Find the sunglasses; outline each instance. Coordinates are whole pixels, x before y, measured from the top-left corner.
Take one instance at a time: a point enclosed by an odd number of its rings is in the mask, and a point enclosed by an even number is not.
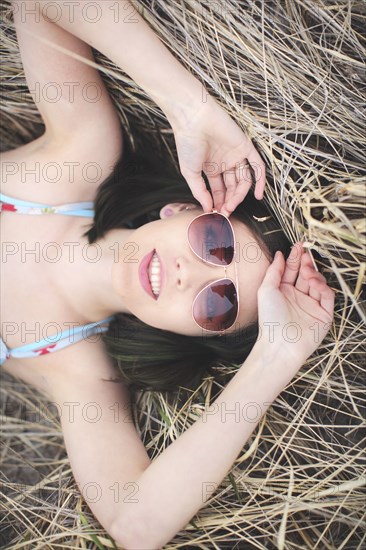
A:
[[[238,316],[239,307],[238,278],[236,262],[234,262],[236,280],[236,284],[226,275],[226,267],[232,264],[235,256],[235,237],[232,225],[225,215],[214,210],[210,213],[204,213],[194,218],[190,223],[187,230],[187,239],[192,252],[205,263],[218,267],[223,267],[225,271],[225,277],[219,279],[206,285],[195,297],[192,307],[192,317],[199,327],[210,332],[223,332],[233,326]]]

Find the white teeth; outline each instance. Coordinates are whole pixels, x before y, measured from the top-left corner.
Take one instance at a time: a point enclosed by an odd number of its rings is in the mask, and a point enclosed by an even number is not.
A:
[[[152,290],[154,294],[155,295],[159,295],[160,291],[160,262],[155,252],[152,259],[149,270],[149,278]]]

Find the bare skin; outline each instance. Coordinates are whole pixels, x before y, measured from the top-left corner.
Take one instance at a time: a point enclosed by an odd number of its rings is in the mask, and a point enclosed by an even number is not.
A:
[[[22,360],[11,358],[3,366],[4,370],[32,385],[47,395],[59,408],[66,447],[74,475],[82,493],[86,484],[97,481],[101,489],[101,498],[89,505],[101,525],[125,548],[157,548],[170,540],[204,504],[201,485],[206,481],[220,483],[255,427],[254,422],[222,422],[220,415],[211,415],[206,422],[198,421],[151,463],[131,420],[128,389],[122,384],[110,384],[104,381],[116,374],[101,342],[82,341],[52,354]],[[73,103],[61,102],[55,105],[41,100],[38,106],[46,125],[45,134],[36,141],[2,155],[2,192],[17,198],[54,205],[88,200],[93,201],[98,187],[109,174],[123,147],[119,121],[99,75],[94,69],[48,48],[38,40],[21,31],[21,21],[16,19],[18,37],[29,88],[34,89],[36,82],[77,80],[81,85],[94,82],[101,88],[103,99],[97,103],[86,102],[80,93]],[[45,260],[41,253],[39,263],[28,257],[22,262],[21,248],[30,250],[39,242],[41,251],[50,241],[64,247],[65,242],[85,243],[81,238],[89,223],[86,219],[55,215],[32,216],[2,212],[0,219],[3,243],[13,243],[19,252],[3,257],[2,271],[1,334],[10,348],[36,341],[37,335],[22,332],[22,327],[45,327],[52,322],[66,329],[65,322],[82,324],[99,319],[113,310],[131,310],[117,284],[112,283],[103,265],[88,265],[77,252],[76,260],[82,268],[89,292],[95,277],[95,300],[93,306],[87,306],[81,278],[71,281],[72,266],[61,262],[64,271],[57,272],[57,264]],[[255,401],[261,404],[263,413],[319,344],[312,341],[310,327],[317,321],[320,325],[320,341],[324,338],[333,316],[334,295],[298,245],[286,263],[279,254],[270,266],[267,259],[255,277],[259,322],[298,323],[305,336],[293,347],[277,337],[273,343],[264,338],[254,346],[253,351],[215,403],[230,410],[236,402],[245,403]],[[42,19],[36,32],[91,60],[91,50],[85,42],[60,26]],[[61,166],[74,161],[79,163],[71,185],[68,170],[64,170],[57,184],[51,184],[47,178],[21,174],[39,164],[41,169],[51,162]],[[101,167],[100,177],[91,182],[83,178],[82,167],[93,160]],[[92,402],[98,403],[100,420],[91,424],[81,413],[83,406]],[[161,224],[173,224],[179,232],[194,213],[177,214],[174,220],[161,219]],[[199,285],[211,277],[208,266],[198,273],[196,264],[190,263]],[[116,502],[109,488],[117,482],[121,485],[120,501]],[[137,503],[128,503],[131,482],[136,491]],[[130,240],[131,233],[121,233],[121,242]],[[73,401],[77,405],[71,420],[70,405]],[[141,229],[139,243],[148,245]],[[218,193],[224,193],[221,183],[216,182]],[[179,137],[186,135],[180,124]],[[14,323],[16,331],[11,333],[10,323]],[[232,201],[235,194],[233,189],[228,199]],[[9,173],[9,167],[17,169],[16,173]],[[171,292],[182,291],[173,286]]]

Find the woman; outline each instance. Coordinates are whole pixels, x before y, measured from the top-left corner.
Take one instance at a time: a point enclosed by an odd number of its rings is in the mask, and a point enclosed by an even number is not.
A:
[[[96,517],[117,542],[126,548],[157,548],[171,539],[192,517],[209,496],[202,486],[218,486],[256,425],[242,415],[239,422],[222,410],[232,410],[236,403],[256,402],[263,413],[325,336],[332,318],[334,295],[297,242],[286,261],[282,252],[275,255],[257,229],[229,216],[243,200],[251,184],[246,159],[256,173],[256,199],[263,197],[264,165],[251,143],[210,97],[203,103],[201,85],[172,58],[128,2],[120,2],[122,13],[115,13],[115,2],[94,3],[95,14],[83,3],[13,1],[14,18],[28,84],[45,122],[45,134],[33,142],[3,155],[2,199],[3,273],[2,317],[5,358],[3,368],[41,390],[58,406],[70,462],[81,491],[91,483],[98,483],[101,498],[89,505]],[[35,341],[40,349],[37,327],[82,327],[91,323],[90,332],[116,314],[131,314],[154,329],[214,341],[227,339],[259,320],[260,333],[245,361],[208,412],[151,463],[130,418],[128,384],[105,384],[116,376],[115,366],[100,339],[93,342],[83,335],[74,345],[44,346],[34,356],[16,357],[11,350]],[[160,219],[134,228],[118,220],[105,232],[106,220],[98,230],[98,220],[110,212],[104,202],[114,181],[123,144],[118,119],[98,72],[64,53],[64,48],[92,61],[90,44],[106,54],[142,86],[164,111],[174,131],[181,171],[197,201],[171,193],[175,200],[159,207]],[[223,313],[214,302],[204,311],[202,298],[207,290],[229,299],[229,306]],[[84,218],[93,216],[92,203],[96,200],[96,228],[90,229]],[[50,84],[62,91],[57,103],[49,97]],[[29,202],[35,203],[36,214],[47,204],[45,215],[30,216]],[[205,167],[213,198],[213,202],[200,174]],[[258,253],[254,262],[247,252],[253,243]],[[90,421],[90,404],[98,411],[97,421]],[[259,208],[251,220],[265,224]],[[301,331],[296,338],[287,334],[289,326]],[[206,215],[214,206],[220,213],[210,218]],[[314,323],[319,326],[319,338],[314,342]],[[225,243],[225,254],[213,252]],[[48,42],[54,42],[60,49],[50,49]],[[110,489],[118,484],[119,494]],[[201,229],[212,231],[208,237]],[[52,242],[56,256],[49,250]]]
[[[110,178],[100,187],[96,196],[94,226],[85,233],[89,243],[97,246],[111,229],[118,227],[142,228],[133,233],[133,242],[128,242],[123,257],[125,271],[136,269],[135,277],[132,271],[130,279],[138,281],[139,264],[133,267],[139,252],[150,242],[159,257],[153,260],[150,267],[157,273],[152,275],[157,300],[150,311],[144,303],[146,296],[142,294],[143,308],[138,310],[139,299],[134,292],[128,292],[129,313],[119,312],[109,324],[109,331],[103,337],[109,355],[116,359],[124,378],[134,389],[141,388],[164,390],[175,390],[179,385],[192,387],[201,382],[203,374],[209,374],[211,363],[243,363],[258,336],[256,289],[260,283],[262,271],[272,260],[276,250],[282,250],[286,258],[290,250],[290,244],[273,216],[269,215],[268,210],[249,193],[230,218],[235,230],[237,250],[234,263],[230,270],[234,276],[236,267],[245,295],[245,302],[232,327],[226,330],[221,318],[222,333],[212,331],[214,320],[210,320],[211,331],[204,330],[201,325],[196,323],[183,291],[171,302],[172,297],[158,287],[161,281],[163,288],[164,266],[161,262],[171,261],[171,250],[175,250],[177,264],[185,249],[178,250],[178,242],[186,241],[184,248],[188,247],[187,230],[191,220],[189,233],[194,237],[196,224],[210,220],[210,224],[201,226],[201,230],[215,232],[217,228],[211,215],[194,221],[200,213],[200,206],[192,197],[183,179],[174,172],[154,168],[153,160],[148,158],[126,155],[127,161],[121,160]],[[188,266],[199,271],[194,276],[199,288],[205,288],[205,268],[202,261]],[[199,300],[205,297],[217,303],[217,292],[201,292]],[[178,268],[184,274],[186,260],[182,259]],[[225,252],[218,247],[214,263]],[[228,320],[234,311],[229,300]],[[114,276],[121,288],[122,274],[118,275]],[[222,244],[226,235],[213,238]],[[209,260],[209,252],[206,247],[203,258]],[[215,270],[220,278],[225,272]],[[228,282],[228,291],[234,290]],[[108,248],[116,248],[116,242]],[[147,288],[149,295],[154,290]],[[165,223],[155,223],[162,219]]]

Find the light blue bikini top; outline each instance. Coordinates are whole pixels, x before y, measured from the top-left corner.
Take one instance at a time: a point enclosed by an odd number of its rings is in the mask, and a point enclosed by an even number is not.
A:
[[[73,327],[51,337],[26,345],[11,349],[8,348],[0,335],[0,367],[9,357],[20,358],[34,357],[51,353],[94,335],[108,330],[108,326],[101,326],[109,323],[115,317],[111,316],[103,320],[78,327]],[[16,199],[10,197],[0,193],[0,211],[34,215],[58,214],[87,217],[92,218],[94,215],[93,202],[80,202],[61,205],[57,206],[53,206]]]

